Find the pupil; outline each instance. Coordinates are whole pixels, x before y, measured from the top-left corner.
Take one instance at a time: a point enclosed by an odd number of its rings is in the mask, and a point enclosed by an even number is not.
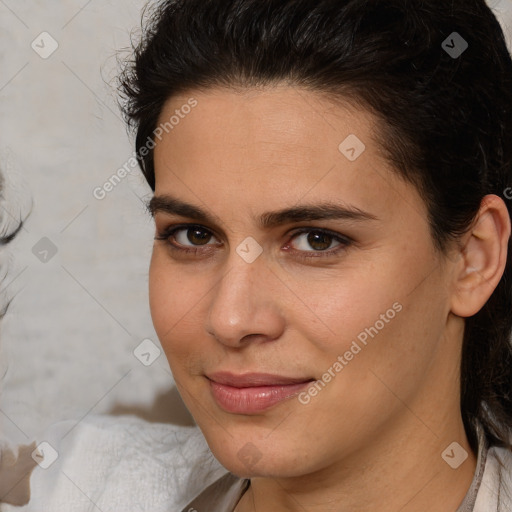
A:
[[[325,250],[331,245],[332,241],[332,236],[325,233],[311,232],[308,236],[308,243],[316,250]]]
[[[196,245],[203,245],[207,243],[210,236],[206,231],[199,229],[190,229],[187,233],[187,237],[190,242]]]

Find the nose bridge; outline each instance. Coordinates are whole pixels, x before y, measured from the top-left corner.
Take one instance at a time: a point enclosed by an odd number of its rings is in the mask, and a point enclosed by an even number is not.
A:
[[[249,335],[260,335],[264,337],[276,337],[281,326],[280,313],[275,294],[272,294],[272,273],[266,261],[261,255],[251,261],[238,253],[242,250],[247,250],[247,246],[243,243],[231,252],[227,266],[228,270],[215,286],[212,292],[209,308],[207,331],[223,343],[234,345],[239,343],[243,338]]]

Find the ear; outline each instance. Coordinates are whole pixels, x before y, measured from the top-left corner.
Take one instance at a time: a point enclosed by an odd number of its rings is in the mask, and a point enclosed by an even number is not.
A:
[[[485,304],[497,286],[503,274],[507,259],[508,246],[511,230],[511,222],[507,207],[501,198],[493,194],[483,197],[479,211],[471,228],[464,236],[462,249],[460,251],[454,274],[454,291],[452,296],[451,311],[461,317],[469,317],[477,313]]]

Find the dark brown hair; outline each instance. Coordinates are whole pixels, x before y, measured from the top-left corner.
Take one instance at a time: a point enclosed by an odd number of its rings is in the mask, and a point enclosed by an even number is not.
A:
[[[0,251],[13,241],[22,229],[26,219],[30,214],[30,212],[20,214],[21,216],[19,219],[15,218],[4,205],[7,203],[10,205],[17,198],[6,197],[5,176],[1,169],[0,172],[0,208],[1,212],[0,217]],[[3,294],[4,290],[1,286],[9,270],[8,264],[4,261],[3,254],[0,253],[0,294]],[[0,320],[4,317],[12,300],[9,297],[2,295],[0,299]]]

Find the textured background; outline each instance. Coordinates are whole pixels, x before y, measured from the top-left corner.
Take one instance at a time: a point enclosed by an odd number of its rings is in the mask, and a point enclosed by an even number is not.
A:
[[[149,367],[140,363],[132,352],[146,338],[159,345],[150,320],[147,293],[147,274],[153,234],[152,224],[139,199],[150,193],[136,170],[102,200],[95,199],[92,193],[128,161],[133,151],[115,102],[115,91],[109,85],[116,71],[116,51],[128,45],[131,28],[138,27],[143,0],[0,0],[0,165],[8,175],[7,204],[1,203],[0,216],[4,224],[28,209],[33,200],[32,214],[9,253],[0,252],[1,261],[9,262],[9,273],[0,290],[16,297],[1,327],[0,376],[0,432],[16,442],[26,442],[51,423],[61,419],[79,419],[89,413],[136,413],[152,421],[191,422],[176,392],[163,352]],[[505,27],[512,27],[512,0],[490,0]],[[50,52],[53,42],[41,32],[48,32],[59,46],[49,58],[43,58],[31,47],[32,41],[38,53]]]
[[[118,109],[112,82],[116,68],[116,52],[129,45],[130,30],[139,26],[143,0],[32,0],[0,1],[0,165],[8,176],[7,204],[0,214],[8,220],[33,204],[33,209],[23,231],[3,259],[10,258],[10,271],[1,288],[15,297],[1,327],[0,375],[4,374],[0,404],[0,429],[14,441],[23,442],[57,419],[80,418],[88,413],[121,413],[135,410],[152,420],[184,420],[164,353],[147,368],[134,357],[133,350],[147,337],[159,345],[150,320],[147,292],[147,274],[154,228],[139,199],[150,192],[136,169],[102,200],[95,199],[92,193],[129,160],[133,151]],[[47,31],[60,46],[45,60],[31,48],[33,39],[39,52],[49,51],[54,43],[47,36],[37,37]],[[53,242],[55,254],[42,241],[45,237]]]

